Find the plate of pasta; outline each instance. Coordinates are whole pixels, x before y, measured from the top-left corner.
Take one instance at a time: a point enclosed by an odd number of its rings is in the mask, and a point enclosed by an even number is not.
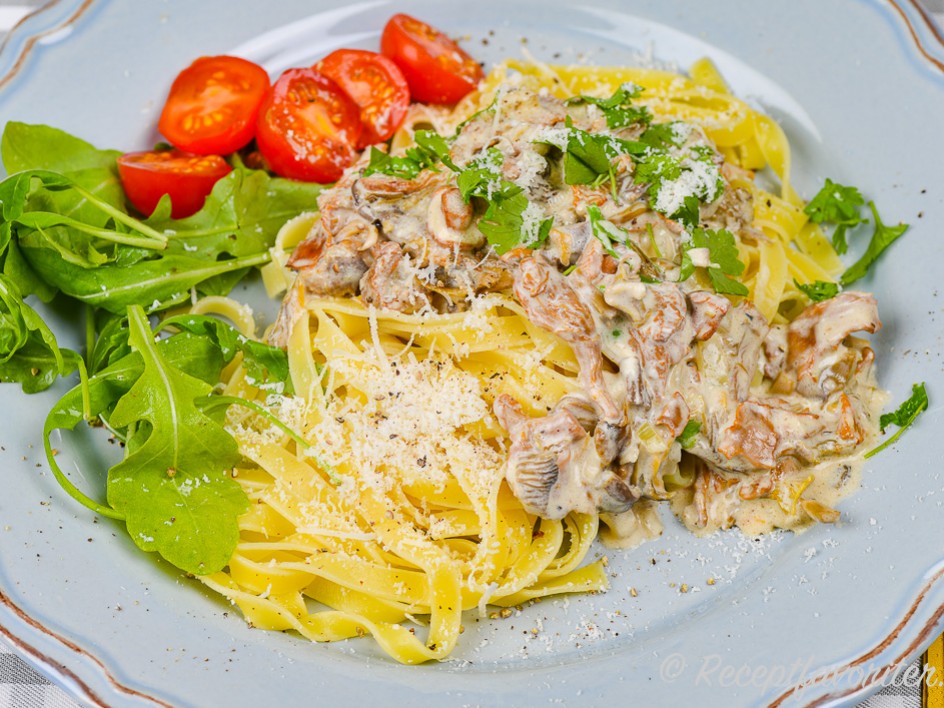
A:
[[[936,277],[944,203],[937,171],[944,157],[931,117],[944,112],[944,41],[913,2],[765,5],[746,15],[736,4],[594,3],[579,7],[484,2],[471,17],[455,3],[280,3],[262,13],[251,1],[130,5],[111,0],[59,0],[19,25],[0,51],[2,302],[3,457],[8,491],[0,503],[0,635],[90,705],[294,705],[309,695],[346,704],[400,705],[422,694],[443,705],[692,700],[709,705],[851,704],[895,678],[944,625],[944,554],[937,539],[944,480],[932,454],[941,349]]]

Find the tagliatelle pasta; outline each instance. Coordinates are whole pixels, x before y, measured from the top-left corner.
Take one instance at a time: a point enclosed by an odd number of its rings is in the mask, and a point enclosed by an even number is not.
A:
[[[485,404],[497,392],[513,392],[540,409],[540,396],[553,400],[575,385],[559,346],[521,317],[518,304],[497,295],[480,304],[474,328],[465,315],[428,318],[369,310],[356,300],[308,300],[291,336],[288,352],[300,398],[288,399],[280,415],[313,445],[307,449],[257,420],[233,422],[243,455],[256,464],[236,476],[254,504],[241,521],[241,541],[226,571],[200,579],[234,601],[256,628],[293,629],[315,641],[328,641],[370,633],[396,660],[411,663],[446,657],[459,639],[462,611],[491,605],[510,606],[547,595],[605,589],[606,581],[600,562],[580,566],[597,532],[597,517],[575,514],[561,521],[533,519],[502,482],[501,431]],[[384,397],[415,396],[413,414],[383,426]],[[225,392],[246,397],[252,393],[237,371]],[[429,618],[428,637],[404,626],[421,615]],[[402,463],[407,455],[424,462],[409,473]],[[437,405],[454,407],[448,423]],[[331,608],[309,611],[305,600]],[[413,436],[402,444],[394,436]]]

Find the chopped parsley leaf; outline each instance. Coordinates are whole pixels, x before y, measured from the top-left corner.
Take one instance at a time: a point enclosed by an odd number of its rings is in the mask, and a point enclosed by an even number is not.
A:
[[[636,106],[632,104],[633,99],[638,98],[644,89],[638,85],[628,82],[621,85],[613,95],[606,99],[582,95],[570,99],[567,103],[589,103],[594,105],[602,111],[605,117],[608,128],[615,129],[626,127],[635,123],[651,123],[652,115],[645,106]]]
[[[377,173],[408,180],[415,178],[425,166],[413,159],[406,157],[395,157],[375,147],[371,147],[370,158],[368,165],[363,172],[363,176],[369,176]]]
[[[416,146],[407,149],[404,157],[395,157],[375,147],[371,147],[370,160],[363,174],[367,176],[378,173],[403,179],[415,179],[423,169],[434,169],[437,164],[442,163],[454,170],[459,171],[449,157],[449,145],[447,139],[430,130],[417,130],[414,136]]]
[[[477,197],[490,201],[495,194],[502,191],[504,181],[502,171],[504,156],[502,152],[496,148],[491,147],[470,160],[457,176],[457,185],[464,200],[468,202],[471,197]],[[521,188],[514,184],[510,185],[520,190]],[[508,191],[506,186],[504,191]]]
[[[839,284],[833,282],[817,281],[807,284],[801,284],[794,278],[794,283],[798,289],[802,291],[811,301],[816,302],[824,301],[832,298],[839,294],[840,290]]]
[[[845,254],[848,248],[846,233],[848,229],[866,221],[860,214],[860,209],[865,203],[861,194],[857,188],[836,183],[826,178],[824,186],[805,207],[804,211],[814,223],[828,222],[837,225],[832,237],[832,244],[838,254]]]
[[[634,180],[638,184],[647,184],[650,207],[691,229],[697,227],[700,219],[698,207],[702,202],[713,202],[724,190],[724,182],[711,149],[703,144],[690,147],[684,154],[676,156],[666,151],[650,150],[638,158]]]
[[[673,146],[680,147],[683,141],[676,128],[678,122],[670,122],[668,123],[656,123],[650,124],[643,134],[639,137],[640,142],[654,149],[663,150]]]
[[[486,201],[488,205],[477,226],[499,255],[519,246],[534,248],[547,240],[553,223],[551,218],[540,220],[525,218],[530,204],[523,188],[505,179],[502,173],[504,155],[496,148],[492,147],[475,157],[457,175],[457,184],[462,198],[467,202],[474,197]]]
[[[746,267],[739,259],[734,235],[724,229],[715,231],[697,228],[692,233],[691,241],[683,247],[681,268],[679,282],[684,281],[694,273],[695,266],[691,259],[689,251],[694,248],[708,248],[710,264],[707,268],[708,275],[716,292],[726,294],[744,296],[749,294],[748,288],[742,283],[732,278],[742,274]]]
[[[625,242],[624,234],[621,229],[604,218],[600,209],[596,205],[590,204],[587,207],[587,213],[593,236],[602,244],[604,251],[615,258],[620,259],[620,254],[614,249],[614,243],[618,243]]]
[[[567,129],[564,134],[564,138],[559,142],[539,141],[554,145],[564,151],[563,170],[565,183],[570,185],[599,184],[606,178],[615,179],[612,169],[612,161],[621,154],[642,155],[648,148],[642,143],[625,140],[604,134],[593,134],[573,126],[572,120],[568,117],[565,124]]]
[[[681,207],[673,214],[670,217],[690,229],[697,227],[700,222],[700,201],[698,197],[694,195],[689,195],[684,198]]]

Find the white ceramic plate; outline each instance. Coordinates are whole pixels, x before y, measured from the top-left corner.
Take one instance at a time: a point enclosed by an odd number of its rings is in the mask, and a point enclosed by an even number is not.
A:
[[[843,523],[754,542],[733,533],[699,541],[670,521],[662,539],[628,553],[609,553],[613,589],[604,595],[541,603],[503,620],[466,618],[466,633],[452,662],[408,668],[392,664],[367,640],[315,646],[294,636],[250,630],[228,607],[154,558],[137,552],[119,526],[93,517],[62,494],[42,460],[40,429],[57,391],[26,398],[12,385],[0,388],[0,633],[85,701],[113,705],[355,705],[397,705],[419,700],[441,705],[554,703],[586,705],[696,701],[700,705],[851,703],[880,686],[878,670],[912,659],[944,626],[944,479],[936,430],[944,388],[938,275],[944,255],[944,139],[944,41],[910,0],[773,3],[591,0],[580,7],[529,0],[335,4],[323,0],[162,0],[61,0],[15,29],[0,54],[0,124],[12,119],[53,124],[102,146],[139,150],[155,141],[156,116],[173,75],[198,55],[238,51],[277,72],[343,46],[374,47],[389,15],[403,9],[463,37],[471,53],[487,61],[521,53],[523,43],[538,59],[615,64],[638,62],[641,55],[685,67],[704,54],[714,59],[736,91],[781,120],[794,146],[796,186],[810,197],[826,177],[856,185],[879,204],[886,219],[914,224],[865,285],[877,291],[885,327],[876,338],[882,384],[900,401],[915,381],[926,380],[933,406],[895,448],[868,462],[863,490],[842,504]],[[84,484],[94,488],[109,455],[102,441],[80,440]],[[75,313],[60,310],[60,330],[74,327]]]

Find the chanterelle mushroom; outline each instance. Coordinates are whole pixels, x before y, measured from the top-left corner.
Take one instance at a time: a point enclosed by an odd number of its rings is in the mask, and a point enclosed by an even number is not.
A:
[[[506,477],[513,492],[528,512],[550,519],[560,519],[573,511],[590,514],[601,511],[617,513],[627,510],[637,498],[633,489],[610,470],[602,465],[594,439],[568,409],[564,399],[547,417],[530,418],[513,398],[503,394],[495,402],[495,413],[510,435],[512,442],[506,465]]]

